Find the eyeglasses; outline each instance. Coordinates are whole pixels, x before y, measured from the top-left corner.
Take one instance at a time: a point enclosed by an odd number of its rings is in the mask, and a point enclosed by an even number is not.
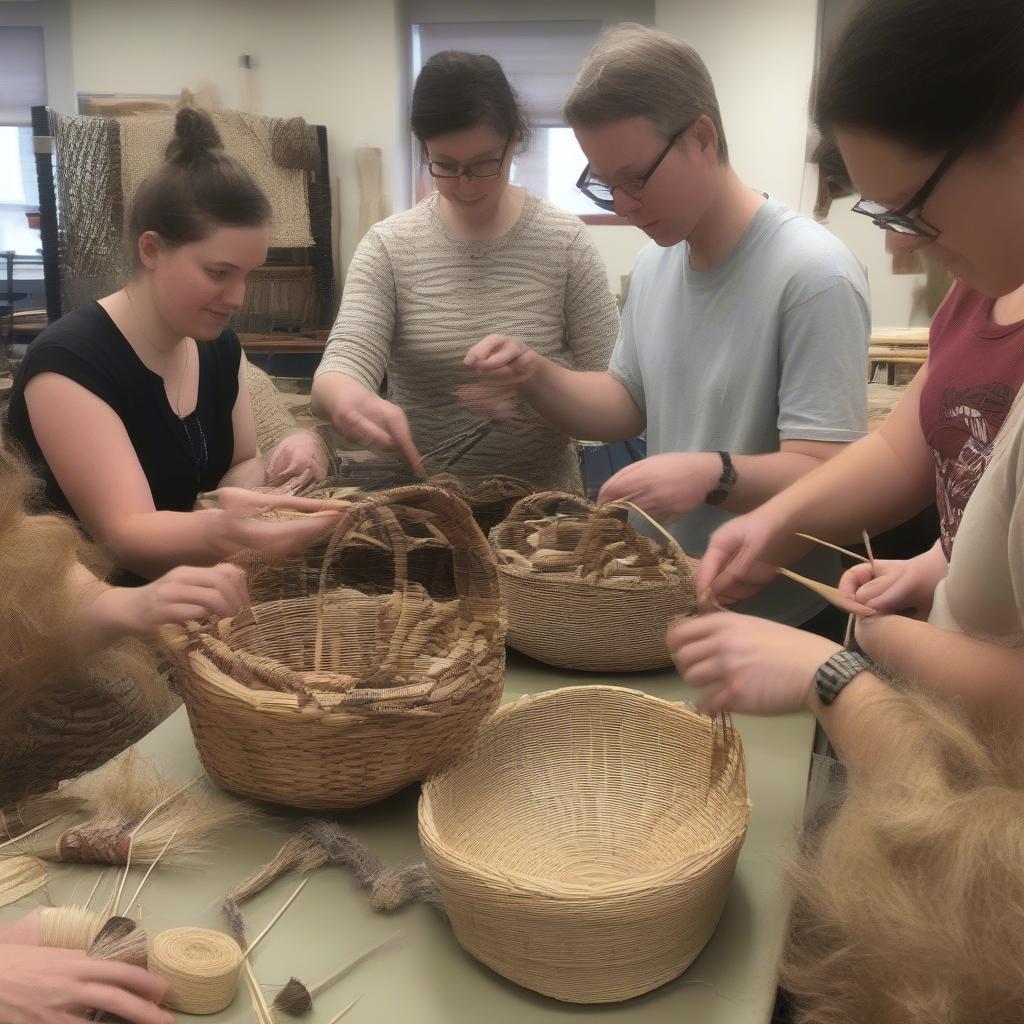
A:
[[[445,161],[427,161],[429,174],[436,179],[454,179],[464,176],[468,178],[491,178],[499,175],[508,151],[510,140],[507,140],[500,158],[479,160],[464,165]]]
[[[965,150],[966,146],[959,146],[950,150],[924,184],[907,203],[898,209],[892,210],[870,200],[861,200],[854,205],[853,211],[870,217],[873,223],[880,228],[908,236],[936,238],[941,232],[922,218],[910,216],[916,211],[920,211],[946,172]]]
[[[644,187],[659,167],[677,140],[688,130],[689,126],[679,131],[669,139],[667,144],[650,168],[640,177],[622,182],[613,186],[609,186],[589,177],[591,167],[588,163],[576,182],[576,187],[601,208],[610,211],[614,211],[614,191],[619,190],[635,201],[639,201]]]

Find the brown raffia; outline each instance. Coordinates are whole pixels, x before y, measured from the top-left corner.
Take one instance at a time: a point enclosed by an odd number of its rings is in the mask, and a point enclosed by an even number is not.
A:
[[[439,888],[458,942],[470,953],[502,975],[535,991],[573,1003],[618,1002],[654,989],[683,973],[713,934],[724,906],[750,814],[743,752],[739,737],[686,707],[631,690],[605,686],[582,686],[544,692],[504,706],[482,724],[472,750],[425,781],[419,808],[419,832],[429,871]]]
[[[519,501],[505,520],[491,531],[491,543],[499,561],[499,578],[508,613],[508,645],[551,665],[590,671],[632,671],[662,667],[672,663],[665,638],[669,622],[680,616],[697,614],[698,606],[691,562],[675,542],[666,537],[666,550],[628,525],[629,506],[624,502],[596,506],[576,496],[558,492],[543,492]]]
[[[254,603],[252,609],[190,634],[180,684],[200,756],[209,775],[223,787],[263,800],[312,809],[354,808],[375,802],[418,780],[469,744],[480,720],[499,702],[503,680],[505,626],[493,557],[466,504],[436,488],[418,486],[377,493],[343,508],[322,558],[317,593]],[[440,601],[409,578],[409,523],[416,523],[450,550],[456,598]],[[351,545],[381,546],[394,561],[393,589],[383,594],[355,590],[331,569]],[[280,593],[294,586],[293,563],[249,564],[257,596],[272,593],[274,573],[286,572]]]

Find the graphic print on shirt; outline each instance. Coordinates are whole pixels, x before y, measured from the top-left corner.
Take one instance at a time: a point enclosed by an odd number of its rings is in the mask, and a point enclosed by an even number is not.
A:
[[[948,387],[943,394],[941,421],[927,440],[934,453],[938,481],[937,500],[940,519],[942,545],[946,558],[950,558],[953,542],[968,501],[991,458],[996,437],[1014,400],[1016,390],[1007,384],[994,382],[962,388]],[[959,443],[952,443],[947,431],[955,432]]]

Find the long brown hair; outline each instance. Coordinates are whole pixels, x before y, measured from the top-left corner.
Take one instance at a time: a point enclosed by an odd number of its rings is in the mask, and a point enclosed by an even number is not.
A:
[[[969,723],[959,709],[910,691],[894,692],[877,707],[880,738],[870,771],[852,771],[846,798],[831,822],[812,840],[790,874],[795,898],[791,936],[782,964],[781,983],[794,995],[800,1024],[1018,1024],[1024,1009],[1024,748],[1017,728]]]

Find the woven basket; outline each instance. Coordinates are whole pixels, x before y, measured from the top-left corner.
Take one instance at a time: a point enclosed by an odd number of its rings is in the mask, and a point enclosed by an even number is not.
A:
[[[495,526],[506,518],[519,500],[534,493],[537,489],[528,482],[518,478],[499,474],[477,479],[462,478],[450,473],[438,473],[429,478],[429,482],[461,497],[469,505],[478,524],[486,534]]]
[[[409,487],[373,495],[344,509],[324,554],[318,591],[256,603],[250,610],[190,635],[182,690],[200,757],[209,775],[223,787],[255,798],[311,809],[346,809],[373,803],[418,780],[462,750],[470,742],[479,722],[500,700],[503,679],[505,626],[491,552],[465,504],[435,488]],[[401,521],[426,522],[452,546],[456,598],[438,601],[407,575],[409,539]],[[386,536],[395,565],[393,590],[372,594],[346,585],[337,577],[327,586],[337,556],[375,536]]]
[[[726,720],[709,720],[686,707],[616,686],[581,686],[550,691],[505,705],[484,722],[470,751],[425,781],[419,807],[419,834],[430,874],[438,886],[456,936],[463,948],[500,974],[532,990],[573,1003],[617,1002],[650,991],[683,973],[712,936],[723,909],[750,814],[742,745]]]
[[[610,557],[617,542],[653,552],[655,544],[640,535],[626,523],[632,506],[620,502],[596,506],[581,498],[558,492],[543,492],[518,501],[505,521],[491,531],[490,539],[497,556],[499,577],[508,613],[508,644],[535,659],[556,666],[589,671],[633,671],[663,667],[671,663],[665,637],[671,619],[697,613],[697,598],[690,560],[669,535],[664,536],[667,549],[658,555],[668,572],[646,567],[634,575],[602,575],[611,571],[629,570]],[[541,572],[528,560],[536,555],[538,546],[563,553],[565,567]]]

